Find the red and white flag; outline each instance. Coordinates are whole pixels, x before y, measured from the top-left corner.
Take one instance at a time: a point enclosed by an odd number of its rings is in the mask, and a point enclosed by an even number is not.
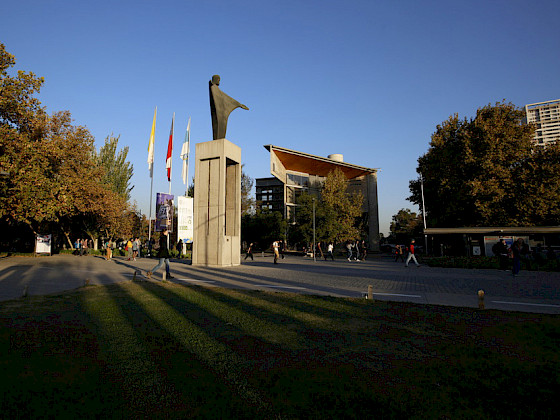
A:
[[[167,152],[166,165],[168,181],[171,182],[172,157],[173,142],[174,130],[174,120],[175,112],[173,115],[170,133],[169,137],[168,148]]]

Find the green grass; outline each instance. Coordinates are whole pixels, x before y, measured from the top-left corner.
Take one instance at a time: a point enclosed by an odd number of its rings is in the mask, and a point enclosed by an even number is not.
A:
[[[58,296],[29,298],[0,303],[0,418],[249,418],[253,419],[364,418],[550,418],[560,411],[560,317],[552,316],[312,296],[212,288],[186,287],[170,283],[129,282],[107,287],[95,286]]]

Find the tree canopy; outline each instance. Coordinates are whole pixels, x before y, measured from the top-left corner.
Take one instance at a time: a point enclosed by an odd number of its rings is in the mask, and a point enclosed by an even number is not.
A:
[[[126,201],[130,201],[130,193],[133,188],[129,183],[133,175],[133,165],[126,160],[130,148],[126,147],[117,152],[118,143],[120,136],[116,137],[112,134],[106,137],[104,146],[100,148],[97,154],[97,165],[103,169],[104,173],[102,177],[102,182],[110,188],[114,192],[123,197]]]
[[[423,226],[422,216],[417,214],[409,209],[400,209],[398,213],[392,216],[392,221],[390,225],[390,236],[388,239],[398,244],[407,244],[411,239],[421,235]]]
[[[313,238],[313,205],[315,205],[315,236],[317,241],[340,242],[351,239],[357,239],[361,237],[360,218],[362,214],[363,195],[359,193],[348,193],[347,188],[347,179],[341,170],[337,168],[328,174],[323,184],[320,196],[316,197],[308,193],[302,194],[298,197],[296,215],[297,225],[290,229],[290,241],[295,242],[311,242]],[[315,197],[315,203],[312,202]]]
[[[129,168],[129,172],[123,171],[127,183],[133,167],[125,161],[127,149],[115,156],[117,139],[112,138],[96,155],[93,137],[85,127],[73,125],[70,112],[62,111],[49,116],[34,95],[38,93],[43,81],[32,73],[18,72],[16,77],[10,76],[8,69],[15,65],[15,58],[5,50],[4,45],[0,44],[0,161],[2,192],[0,199],[0,222],[26,225],[35,233],[46,230],[64,232],[69,240],[70,231],[89,234],[92,238],[102,233],[119,233],[130,228],[130,210],[127,200],[130,186],[118,191],[116,184],[106,178],[112,174],[106,169],[119,164],[123,168]]]
[[[253,187],[253,179],[245,173],[244,169],[243,171],[244,164],[242,165],[241,180],[241,214],[242,216],[246,214],[254,213],[255,209],[255,200],[251,195],[251,191]]]
[[[555,144],[544,147],[536,145],[532,142],[534,127],[524,122],[525,113],[510,103],[498,103],[479,108],[474,119],[459,119],[457,113],[436,127],[436,131],[432,136],[429,151],[419,158],[417,171],[423,178],[427,225],[434,227],[560,225],[560,144]],[[410,180],[411,195],[408,199],[422,208],[421,180]]]

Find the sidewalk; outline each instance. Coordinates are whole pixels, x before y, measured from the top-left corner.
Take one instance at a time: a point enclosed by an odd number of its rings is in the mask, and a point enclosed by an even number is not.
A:
[[[341,259],[334,261],[314,260],[297,256],[289,256],[274,266],[272,258],[255,256],[255,261],[245,260],[240,266],[223,268],[209,268],[189,265],[188,260],[171,260],[171,272],[174,277],[173,282],[178,284],[289,292],[346,297],[362,298],[371,285],[374,299],[454,306],[478,307],[478,290],[485,290],[485,305],[487,309],[495,309],[560,314],[560,273],[522,272],[520,277],[512,277],[510,273],[496,270],[474,270],[405,266],[387,259],[377,258],[361,262],[351,262]],[[0,301],[22,298],[25,291],[29,296],[38,295],[59,294],[79,288],[86,284],[103,285],[132,280],[136,271],[143,280],[146,272],[156,265],[157,259],[140,258],[136,261],[128,261],[123,257],[116,257],[111,263],[98,256],[55,255],[48,257],[9,257],[0,259]],[[153,275],[152,281],[161,280],[163,268]]]

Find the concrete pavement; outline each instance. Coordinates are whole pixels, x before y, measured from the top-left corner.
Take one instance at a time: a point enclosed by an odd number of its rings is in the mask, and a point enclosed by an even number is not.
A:
[[[522,272],[520,276],[514,277],[508,272],[493,270],[452,269],[411,266],[407,268],[387,257],[375,256],[364,262],[349,262],[342,258],[333,262],[293,256],[289,256],[274,266],[272,257],[255,256],[255,261],[245,260],[241,266],[218,269],[192,266],[183,260],[172,260],[171,267],[174,282],[178,284],[302,293],[343,297],[362,297],[371,284],[374,299],[468,307],[478,307],[477,290],[485,290],[485,305],[487,309],[493,309],[560,314],[560,273],[532,272]],[[156,265],[157,260],[141,258],[136,261],[129,261],[120,256],[109,262],[98,256],[54,255],[49,257],[10,257],[0,258],[0,301],[22,298],[24,291],[29,295],[58,294],[82,287],[85,283],[101,285],[132,280],[136,271],[143,280],[146,272]],[[153,276],[153,281],[161,280],[162,269]]]

